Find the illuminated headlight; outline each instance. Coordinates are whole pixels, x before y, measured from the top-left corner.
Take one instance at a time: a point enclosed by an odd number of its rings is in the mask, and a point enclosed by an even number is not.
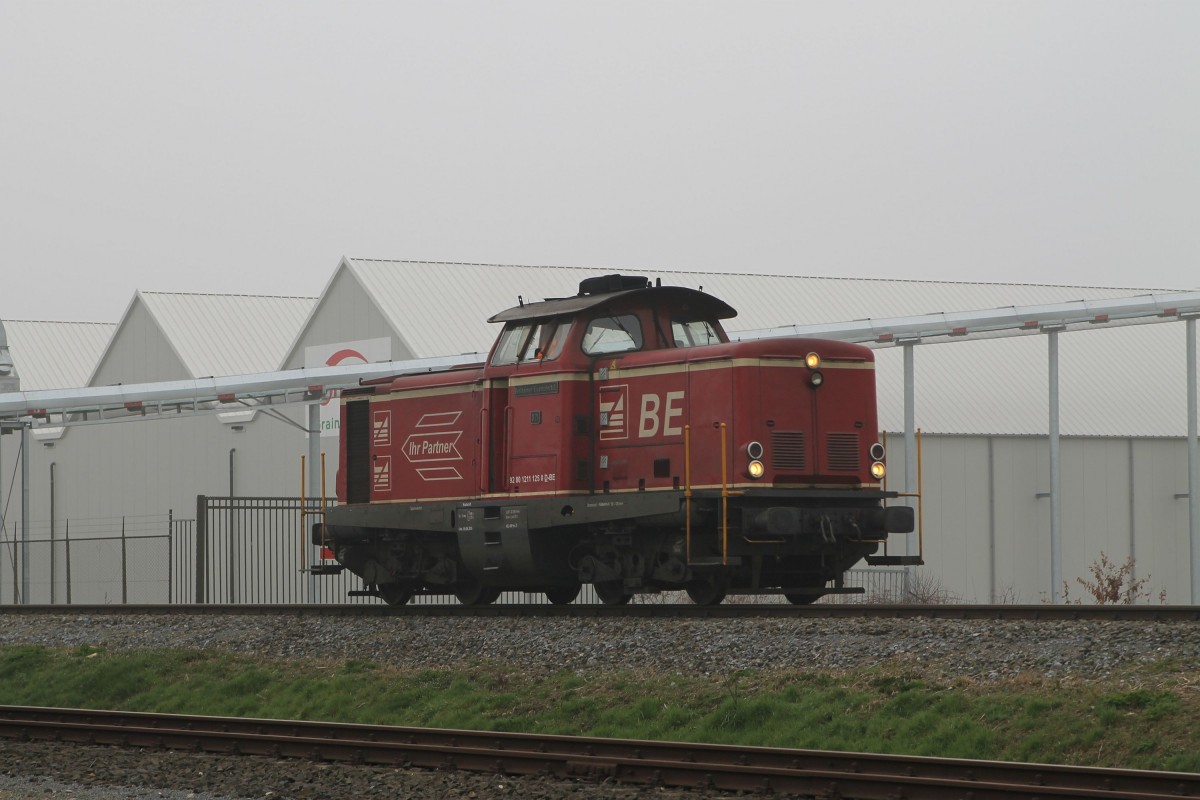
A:
[[[748,465],[748,474],[753,479],[758,479],[762,477],[764,473],[764,466],[762,462],[757,460],[751,460]]]
[[[746,447],[746,452],[749,457],[754,460],[761,459],[764,452],[763,445],[757,441],[751,441]]]
[[[822,373],[818,371],[815,371],[810,374],[809,379],[810,385],[815,388],[820,387],[823,383],[824,378]]]
[[[886,473],[886,467],[884,463],[879,461],[877,461],[871,464],[870,471],[872,476],[876,479],[882,479]]]
[[[806,365],[811,369],[815,369],[819,367],[821,362],[820,356],[816,352],[811,352],[806,355],[805,360]]]

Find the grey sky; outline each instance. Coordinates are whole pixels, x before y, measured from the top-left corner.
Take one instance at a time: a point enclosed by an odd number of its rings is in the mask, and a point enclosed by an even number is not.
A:
[[[1192,288],[1200,283],[1200,3],[1190,2],[534,2],[0,2],[0,319],[118,320],[135,290],[318,295],[341,256],[870,277]]]

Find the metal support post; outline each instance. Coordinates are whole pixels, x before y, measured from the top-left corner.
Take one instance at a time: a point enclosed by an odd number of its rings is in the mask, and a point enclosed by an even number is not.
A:
[[[56,574],[55,533],[56,529],[56,462],[51,462],[49,466],[49,496],[50,506],[49,510],[50,526],[50,557],[49,561],[50,573],[50,585],[49,600],[50,604],[55,604]]]
[[[206,568],[207,508],[206,497],[198,494],[197,499],[196,524],[195,559],[196,570],[195,583],[195,603],[201,605],[206,603]]]
[[[5,499],[4,486],[3,471],[3,441],[4,423],[0,419],[0,536],[4,537],[0,541],[0,561],[2,561],[3,551],[3,539],[7,539],[7,524],[6,515],[7,503]],[[0,587],[2,584],[3,570],[0,568]]]
[[[69,534],[69,517],[66,523],[64,535],[65,543],[65,560],[66,582],[66,602],[69,606],[73,602],[72,591],[71,548]]]
[[[319,503],[323,493],[321,482],[322,476],[319,468],[321,449],[321,430],[320,419],[321,407],[319,402],[314,402],[308,405],[308,462],[309,466],[307,478],[308,483],[307,490],[312,502]],[[317,576],[310,572],[306,582],[306,603],[322,603]],[[317,564],[320,558],[319,548],[311,543],[307,529],[302,534],[310,550],[309,564]],[[302,515],[301,520],[306,518]]]
[[[911,496],[918,491],[918,453],[915,414],[915,341],[903,342],[904,354],[904,407],[905,429],[905,493]],[[910,590],[912,566],[904,566],[904,592],[907,599]],[[905,534],[905,556],[910,557],[914,556],[912,534]]]
[[[30,604],[30,536],[29,531],[30,509],[30,431],[32,423],[27,422],[21,425],[21,478],[22,482],[21,503],[21,586],[22,604]]]
[[[1187,425],[1188,447],[1189,501],[1189,529],[1191,576],[1191,604],[1200,603],[1200,458],[1198,454],[1197,431],[1197,343],[1194,317],[1188,317],[1185,322],[1187,345],[1187,405],[1188,421]]]
[[[1061,558],[1061,482],[1060,478],[1059,353],[1058,330],[1048,331],[1049,393],[1049,441],[1051,517],[1050,521],[1051,535],[1051,593],[1052,603],[1059,604],[1062,600],[1061,592],[1063,584]]]
[[[121,574],[122,596],[122,605],[128,605],[128,575],[127,552],[126,519],[122,516],[121,531]]]
[[[167,536],[167,603],[172,605],[175,601],[173,590],[173,574],[174,532],[173,509],[169,509],[168,513]]]

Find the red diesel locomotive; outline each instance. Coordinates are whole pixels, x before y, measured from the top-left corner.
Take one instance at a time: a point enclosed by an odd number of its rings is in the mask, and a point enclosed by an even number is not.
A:
[[[912,508],[885,505],[896,494],[882,490],[885,452],[878,438],[873,354],[851,343],[793,338],[730,342],[720,322],[737,314],[727,303],[695,289],[651,285],[644,277],[610,275],[582,281],[577,296],[519,305],[488,320],[505,324],[485,364],[370,382],[343,394],[337,505],[313,532],[343,566],[363,578],[368,593],[400,605],[417,593],[453,593],[465,604],[491,603],[504,590],[541,591],[554,603],[572,602],[583,583],[591,583],[604,604],[626,603],[633,594],[684,589],[697,604],[717,604],[728,594],[780,593],[799,605],[840,590],[843,571],[877,550],[890,533],[913,530]]]

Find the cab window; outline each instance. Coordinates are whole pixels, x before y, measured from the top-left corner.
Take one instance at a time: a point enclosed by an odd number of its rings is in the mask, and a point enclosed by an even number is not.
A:
[[[546,333],[541,347],[545,360],[553,360],[558,358],[561,354],[566,340],[573,324],[568,320],[549,326],[550,330]]]
[[[528,343],[532,327],[529,323],[509,323],[502,332],[494,352],[491,362],[493,366],[507,365],[517,363],[521,352]]]
[[[552,320],[548,322],[512,324],[503,331],[491,362],[493,366],[507,365],[558,358],[571,328],[570,320],[560,322]]]
[[[676,347],[693,347],[721,343],[720,336],[715,326],[706,320],[686,321],[677,321],[672,321],[672,335]]]
[[[582,340],[583,351],[589,355],[593,355],[634,351],[641,349],[643,340],[640,322],[635,315],[615,315],[596,318],[590,321]]]

